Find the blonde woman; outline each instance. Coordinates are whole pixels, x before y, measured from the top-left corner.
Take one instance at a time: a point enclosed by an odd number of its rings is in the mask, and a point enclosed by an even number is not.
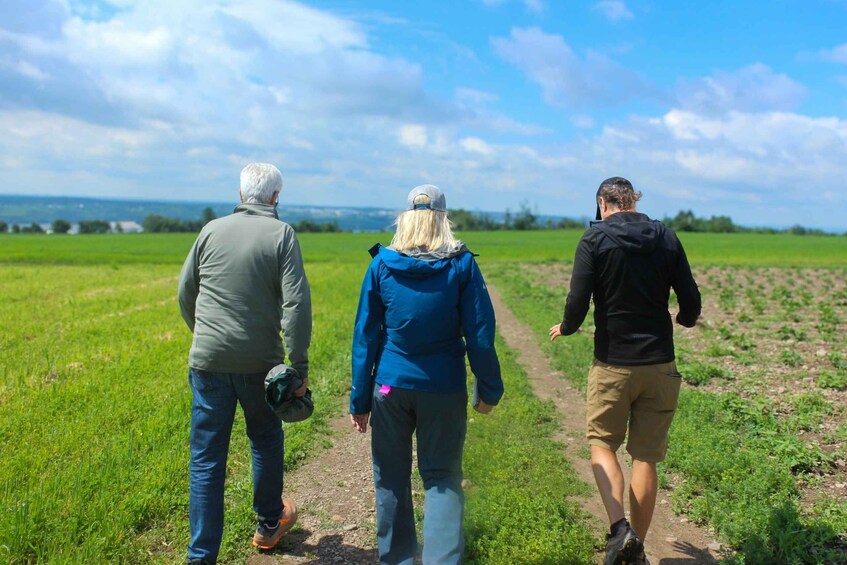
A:
[[[377,244],[370,251],[373,258],[363,281],[354,332],[352,361],[351,420],[356,430],[365,433],[370,419],[380,564],[413,564],[418,550],[411,493],[412,435],[416,435],[419,470],[426,490],[423,535],[423,563],[428,564],[460,563],[464,549],[463,523],[462,454],[466,429],[468,396],[465,354],[475,376],[473,408],[487,414],[504,394],[499,363],[494,346],[495,320],[490,298],[473,254],[452,233],[443,193],[433,185],[419,185],[408,194],[407,209],[396,219],[396,232],[388,249]]]

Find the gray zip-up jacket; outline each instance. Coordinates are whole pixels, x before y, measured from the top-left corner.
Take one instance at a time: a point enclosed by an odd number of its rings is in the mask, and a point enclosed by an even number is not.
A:
[[[265,373],[276,365],[285,362],[286,346],[290,364],[303,377],[308,377],[308,355],[312,326],[310,291],[296,234],[289,225],[279,220],[273,206],[260,204],[239,204],[232,215],[213,220],[203,228],[185,260],[180,277],[178,294],[181,315],[195,336],[189,354],[189,365],[194,369],[231,373]],[[285,340],[284,347],[280,330]]]

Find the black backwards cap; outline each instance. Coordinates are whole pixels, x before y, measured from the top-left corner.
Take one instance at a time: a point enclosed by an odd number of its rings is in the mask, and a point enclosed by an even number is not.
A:
[[[596,193],[595,199],[596,205],[596,220],[598,221],[602,220],[600,207],[599,204],[599,199],[604,188],[612,188],[614,187],[626,189],[634,193],[634,189],[630,181],[622,177],[611,177],[601,182]]]

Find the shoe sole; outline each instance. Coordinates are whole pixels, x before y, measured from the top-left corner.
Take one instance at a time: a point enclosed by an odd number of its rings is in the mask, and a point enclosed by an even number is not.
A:
[[[615,561],[615,565],[626,565],[635,564],[640,557],[643,550],[643,544],[636,539],[629,539],[621,549],[618,557]]]
[[[278,545],[280,540],[291,530],[297,521],[297,517],[295,514],[290,520],[283,522],[281,520],[279,525],[280,531],[278,539],[271,545],[262,545],[254,541],[252,543],[253,547],[255,547],[261,550],[265,550],[265,551],[273,549]]]

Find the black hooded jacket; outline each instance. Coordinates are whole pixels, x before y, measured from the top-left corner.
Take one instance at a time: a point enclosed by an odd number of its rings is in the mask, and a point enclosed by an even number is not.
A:
[[[676,319],[682,326],[693,327],[701,312],[701,297],[682,246],[674,231],[638,212],[618,212],[591,226],[582,237],[577,247],[569,293],[566,301],[561,329],[563,335],[574,334],[585,319],[593,293],[595,329],[595,357],[602,362],[627,366],[665,363],[674,360],[673,326],[668,307],[670,288],[676,293],[679,309]]]

